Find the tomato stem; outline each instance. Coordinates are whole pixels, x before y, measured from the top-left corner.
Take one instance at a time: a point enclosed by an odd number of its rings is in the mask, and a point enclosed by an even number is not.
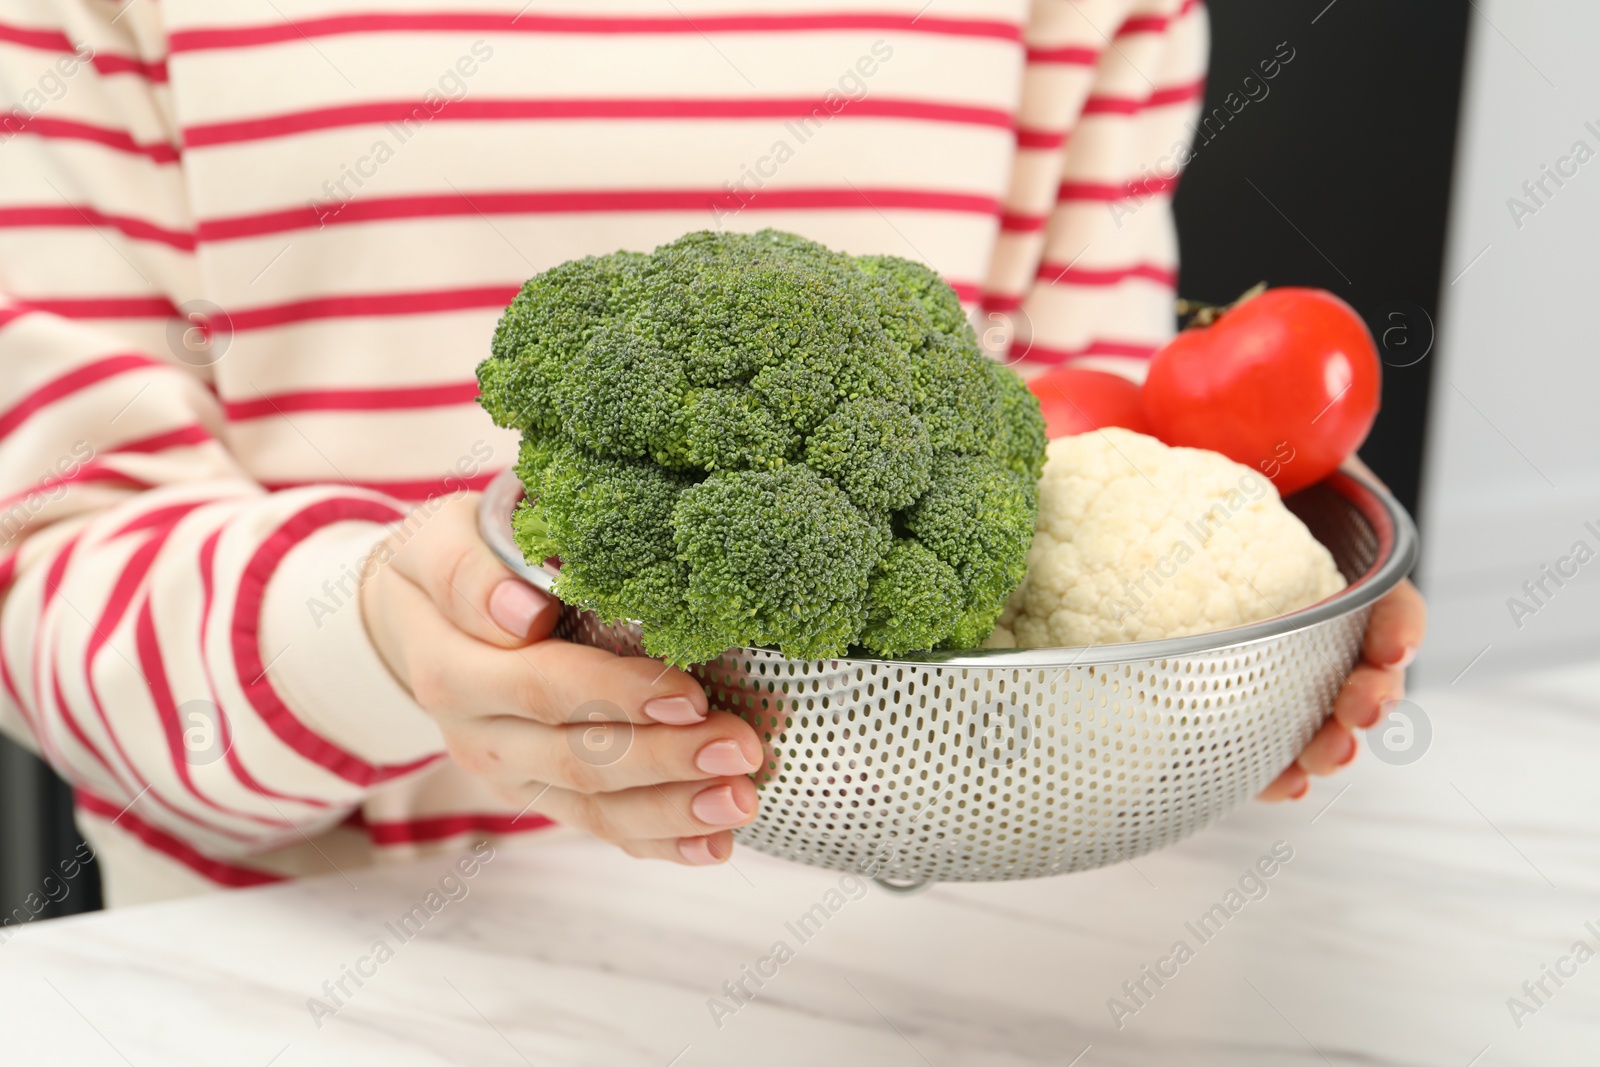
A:
[[[1190,320],[1182,325],[1184,329],[1209,326],[1229,311],[1233,310],[1266,291],[1269,285],[1263,280],[1241,294],[1233,303],[1223,306],[1213,305],[1181,298],[1176,301],[1176,313],[1181,320],[1188,315]]]

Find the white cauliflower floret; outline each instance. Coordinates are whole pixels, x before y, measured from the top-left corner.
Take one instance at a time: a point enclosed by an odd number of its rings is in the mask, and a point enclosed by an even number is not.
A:
[[[1283,504],[1268,478],[1207,449],[1170,448],[1154,438],[1114,427],[1051,441],[1040,485],[1039,515],[1025,580],[1013,594],[987,647],[1075,646],[1148,640],[1221,630],[1294,611],[1332,595],[1346,586],[1328,551]]]

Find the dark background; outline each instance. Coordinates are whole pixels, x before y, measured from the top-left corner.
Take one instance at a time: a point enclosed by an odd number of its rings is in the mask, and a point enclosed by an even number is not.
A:
[[[69,882],[61,878],[61,862],[73,856],[80,840],[73,825],[70,791],[38,759],[7,740],[0,738],[0,919],[15,918],[14,909],[31,914],[25,903],[32,893],[39,900],[47,900],[47,893],[61,897],[60,885],[66,885],[66,895],[57,902],[47,902],[34,919],[51,918],[99,908],[101,901],[98,863],[84,864],[77,877]],[[49,888],[43,883],[47,874],[56,875]]]
[[[1183,296],[1222,305],[1258,282],[1325,288],[1352,304],[1372,328],[1385,362],[1382,411],[1360,455],[1416,516],[1433,358],[1415,360],[1431,340],[1440,290],[1450,279],[1440,279],[1470,4],[1446,0],[1423,3],[1387,0],[1303,0],[1215,0],[1208,4],[1213,39],[1205,111],[1219,106],[1230,91],[1245,96],[1241,84],[1286,41],[1296,55],[1270,83],[1267,97],[1247,105],[1205,144],[1199,145],[1176,195]]]
[[[1296,54],[1269,85],[1268,96],[1248,104],[1197,150],[1175,198],[1182,260],[1180,292],[1191,299],[1226,304],[1258,281],[1326,288],[1350,302],[1371,325],[1386,360],[1382,411],[1361,455],[1415,516],[1433,359],[1417,357],[1430,345],[1440,291],[1442,263],[1469,4],[1452,0],[1403,3],[1383,0],[1215,0],[1209,5],[1213,38],[1206,113],[1253,75],[1286,41]],[[37,761],[0,739],[0,918],[41,886],[43,876],[76,849],[69,792]],[[41,918],[99,907],[98,873],[91,863]]]

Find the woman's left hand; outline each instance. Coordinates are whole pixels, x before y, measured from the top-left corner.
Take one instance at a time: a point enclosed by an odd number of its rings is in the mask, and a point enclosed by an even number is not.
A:
[[[1426,626],[1426,605],[1416,588],[1408,579],[1376,603],[1365,635],[1361,662],[1355,667],[1337,697],[1333,713],[1301,753],[1298,760],[1262,791],[1258,798],[1267,801],[1302,798],[1310,790],[1310,775],[1327,776],[1354,760],[1360,743],[1357,732],[1374,726],[1382,716],[1384,705],[1404,696],[1404,674],[1422,641]]]

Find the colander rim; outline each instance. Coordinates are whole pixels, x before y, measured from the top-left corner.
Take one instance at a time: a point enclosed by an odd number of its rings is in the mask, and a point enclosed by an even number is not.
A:
[[[1414,568],[1420,547],[1414,520],[1388,491],[1371,478],[1343,468],[1312,487],[1331,490],[1353,505],[1378,539],[1378,552],[1370,567],[1338,593],[1299,610],[1254,623],[1196,635],[1104,645],[939,651],[890,657],[855,652],[826,661],[833,663],[903,664],[917,667],[982,668],[1098,666],[1174,659],[1238,648],[1277,639],[1331,622],[1369,606],[1399,584]],[[551,594],[556,571],[547,564],[535,568],[524,561],[511,535],[511,513],[524,494],[513,469],[505,469],[485,487],[478,509],[480,535],[502,563],[529,583]],[[734,650],[740,656],[783,663],[787,658],[771,649],[745,648]]]

